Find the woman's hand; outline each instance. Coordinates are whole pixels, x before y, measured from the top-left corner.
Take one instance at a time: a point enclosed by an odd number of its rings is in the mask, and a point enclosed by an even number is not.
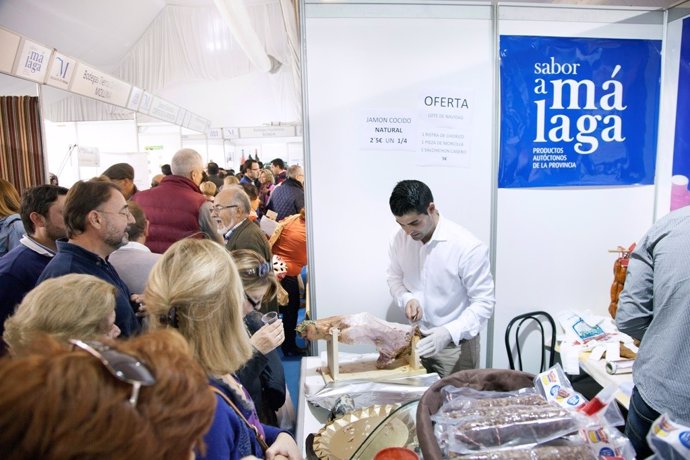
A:
[[[269,448],[266,452],[266,460],[272,460],[277,459],[281,456],[288,458],[290,460],[303,460],[298,447],[294,439],[288,433],[280,433],[273,444]]]
[[[252,336],[250,340],[253,346],[260,352],[265,355],[279,346],[285,339],[282,320],[279,319],[271,324],[265,325],[255,333]]]

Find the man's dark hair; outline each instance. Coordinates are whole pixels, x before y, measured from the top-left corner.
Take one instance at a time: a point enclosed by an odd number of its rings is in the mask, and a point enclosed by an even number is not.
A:
[[[433,202],[433,196],[431,191],[427,185],[420,181],[416,180],[405,180],[398,183],[393,190],[389,200],[391,212],[396,216],[402,216],[411,212],[416,212],[420,214],[427,214],[427,210],[430,203]]]
[[[285,165],[283,160],[280,158],[276,158],[271,161],[271,165],[278,167],[281,169],[285,169]]]
[[[132,201],[128,201],[127,204],[129,211],[132,215],[135,221],[133,224],[128,225],[127,230],[129,241],[136,241],[140,236],[144,234],[146,226],[146,218],[145,214],[143,210],[137,203]]]
[[[161,173],[167,176],[172,175],[172,172],[170,164],[165,164],[161,166]]]
[[[209,162],[207,165],[207,170],[209,175],[218,175],[219,171],[219,168],[217,163],[213,162]]]
[[[119,187],[110,181],[92,180],[87,181],[78,181],[71,187],[67,195],[63,214],[68,238],[83,233],[86,229],[86,218],[88,214],[110,199],[112,194],[116,191],[121,194]]]
[[[252,165],[255,163],[259,163],[256,160],[252,159],[248,159],[244,162],[243,167],[244,165],[244,170],[245,172],[252,169]]]
[[[26,190],[22,196],[20,211],[20,215],[25,229],[28,235],[33,235],[35,231],[34,225],[30,218],[30,213],[35,212],[46,218],[50,207],[57,200],[58,196],[67,195],[68,189],[64,187],[52,185],[40,185]]]
[[[134,168],[130,164],[126,163],[119,163],[112,165],[101,174],[112,180],[122,180],[126,179],[133,180],[135,175]]]

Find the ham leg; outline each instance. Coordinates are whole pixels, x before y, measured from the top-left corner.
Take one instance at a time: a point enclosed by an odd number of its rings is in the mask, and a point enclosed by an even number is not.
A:
[[[332,337],[330,333],[331,328],[336,328],[340,331],[339,336],[339,342],[349,344],[374,344],[379,354],[376,365],[380,369],[385,367],[406,353],[410,352],[411,340],[414,332],[412,326],[398,323],[388,322],[366,312],[350,315],[343,315],[333,316],[313,321],[309,320],[303,322],[295,329],[300,335],[308,340],[331,340]]]

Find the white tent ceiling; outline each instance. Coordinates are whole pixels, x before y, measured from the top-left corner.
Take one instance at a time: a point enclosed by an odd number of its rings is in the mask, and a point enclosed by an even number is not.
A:
[[[284,23],[280,0],[245,0],[246,9],[261,46],[283,64],[275,75],[262,71],[252,64],[235,39],[212,0],[58,0],[0,0],[0,25],[32,40],[43,44],[154,93],[211,120],[213,126],[252,126],[275,122],[298,122],[300,117],[298,84]],[[49,89],[50,104],[67,96]],[[59,107],[68,118],[87,112]],[[3,79],[0,83],[6,87],[12,84]]]
[[[212,0],[0,0],[0,25],[138,86],[150,90],[156,94],[211,120],[213,126],[253,126],[275,122],[298,122],[300,118],[299,69],[294,59],[299,47],[290,47],[283,18],[285,0],[281,10],[281,0],[244,0],[253,27],[265,51],[284,63],[276,74],[260,71],[243,53]],[[679,2],[671,0],[545,0],[538,3],[576,4],[667,8]],[[53,102],[66,96],[49,90],[47,94],[57,117],[76,117],[94,111],[68,109]],[[12,83],[4,77],[0,83],[10,94]],[[222,0],[237,3],[243,0]]]

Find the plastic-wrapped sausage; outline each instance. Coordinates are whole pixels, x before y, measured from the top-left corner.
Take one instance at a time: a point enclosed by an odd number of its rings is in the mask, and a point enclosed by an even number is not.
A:
[[[541,446],[522,449],[500,450],[488,451],[465,455],[451,455],[449,459],[476,460],[582,460],[595,458],[585,445],[575,445],[571,446]]]
[[[503,408],[492,408],[491,412],[481,417],[473,417],[460,419],[457,424],[447,427],[449,451],[467,453],[474,451],[500,447],[545,442],[575,431],[579,428],[577,420],[567,411],[559,407],[547,405],[548,406],[510,406]]]

